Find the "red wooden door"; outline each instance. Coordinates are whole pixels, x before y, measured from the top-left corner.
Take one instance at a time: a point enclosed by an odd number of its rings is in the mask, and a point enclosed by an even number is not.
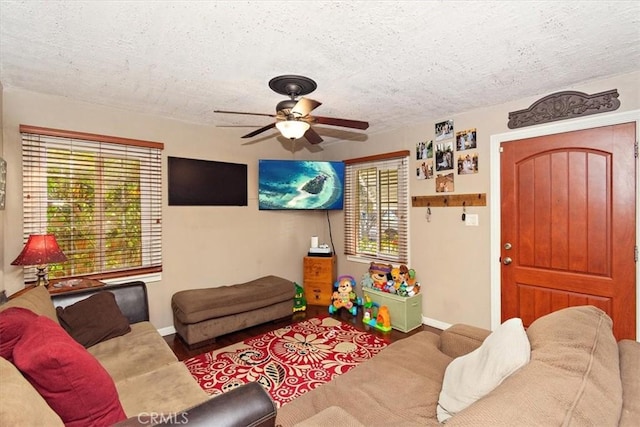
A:
[[[501,312],[503,321],[513,317],[520,317],[526,326],[539,317],[564,307],[589,304],[601,308],[611,316],[614,322],[614,333],[618,339],[635,338],[636,324],[635,231],[636,177],[634,152],[635,122],[506,142],[501,145]]]

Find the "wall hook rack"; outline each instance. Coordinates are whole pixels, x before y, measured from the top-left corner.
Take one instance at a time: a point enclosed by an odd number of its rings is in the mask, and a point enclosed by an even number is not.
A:
[[[466,207],[473,206],[486,206],[486,193],[472,193],[468,194],[452,194],[428,196],[416,196],[412,197],[412,207],[457,207],[462,206]]]

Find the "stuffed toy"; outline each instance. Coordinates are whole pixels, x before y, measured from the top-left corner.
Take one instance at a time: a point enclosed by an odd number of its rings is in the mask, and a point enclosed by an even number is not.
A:
[[[294,297],[294,301],[293,312],[304,311],[306,310],[306,299],[304,295],[304,291],[303,287],[298,284],[294,282],[295,292]]]
[[[403,296],[414,296],[420,292],[420,284],[416,280],[416,275],[415,270],[409,268],[405,265],[401,265],[399,268],[399,272],[403,286],[401,286],[401,290],[397,293]]]
[[[401,283],[404,282],[408,284],[410,279],[408,266],[404,265],[400,265],[398,269],[399,279]]]
[[[398,290],[401,284],[404,280],[404,279],[401,273],[401,268],[395,267],[391,269],[391,276],[393,281],[393,285],[395,289],[394,294]]]
[[[332,295],[332,303],[329,307],[329,313],[332,314],[336,313],[341,308],[346,308],[353,316],[357,315],[357,310],[358,298],[355,292],[356,280],[351,276],[346,275],[344,276],[340,276],[334,284],[335,290]]]
[[[369,272],[368,272],[364,274],[361,280],[361,287],[364,288],[373,288],[373,280]]]
[[[373,282],[373,288],[383,292],[388,282],[392,266],[387,264],[372,262],[370,263],[369,272],[370,276]]]

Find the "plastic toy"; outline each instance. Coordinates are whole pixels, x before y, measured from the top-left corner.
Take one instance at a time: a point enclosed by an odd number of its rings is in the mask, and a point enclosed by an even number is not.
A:
[[[305,311],[307,303],[304,295],[304,291],[303,287],[298,284],[294,282],[295,289],[294,300],[293,312]]]
[[[384,332],[388,332],[391,330],[390,315],[387,306],[382,306],[372,301],[368,295],[365,295],[365,300],[363,304],[363,323],[373,327]]]
[[[357,315],[359,299],[354,291],[356,285],[356,281],[352,276],[344,275],[345,276],[340,276],[334,284],[335,290],[332,295],[332,303],[329,307],[329,313],[332,314],[336,313],[339,309],[344,308],[348,310],[353,316]]]

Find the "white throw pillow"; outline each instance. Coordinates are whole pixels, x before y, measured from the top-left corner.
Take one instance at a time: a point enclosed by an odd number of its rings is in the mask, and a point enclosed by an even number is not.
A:
[[[437,408],[438,421],[443,422],[490,392],[512,373],[529,362],[530,358],[530,344],[520,318],[513,318],[506,321],[488,336],[480,347],[472,352],[453,360],[446,369]]]

